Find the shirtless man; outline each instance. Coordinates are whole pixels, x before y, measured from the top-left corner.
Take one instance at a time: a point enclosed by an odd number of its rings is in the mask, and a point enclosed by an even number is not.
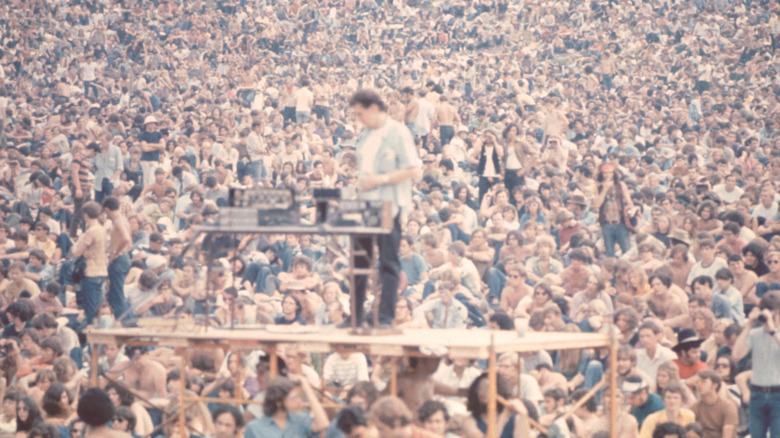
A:
[[[671,278],[662,274],[655,274],[649,279],[650,284],[654,291],[647,295],[647,299],[648,305],[655,315],[663,320],[683,314],[684,310],[683,304],[678,296],[670,292]]]
[[[442,147],[448,144],[455,134],[455,123],[461,123],[457,108],[451,104],[446,96],[441,96],[436,111],[434,118],[434,124],[438,124],[440,129],[440,141]]]
[[[120,363],[107,373],[108,377],[115,378],[121,376],[124,384],[130,389],[140,396],[149,401],[157,399],[163,399],[167,397],[166,379],[167,375],[165,367],[160,363],[150,359],[143,347],[133,346],[126,346],[125,352],[130,361]],[[153,409],[158,408],[144,403],[145,407]]]
[[[174,189],[175,191],[175,186],[173,182],[165,178],[165,170],[161,168],[157,168],[154,172],[154,182],[146,186],[142,191],[141,196],[143,196],[147,193],[151,191],[155,194],[157,200],[161,200],[165,195],[166,191],[170,189]]]
[[[115,197],[111,196],[104,200],[103,205],[105,211],[112,224],[109,246],[109,259],[108,272],[109,284],[107,300],[117,320],[126,312],[129,306],[125,298],[124,289],[125,280],[131,266],[130,252],[132,248],[132,240],[129,223],[120,210],[120,201]]]
[[[427,401],[433,399],[435,394],[449,396],[456,396],[463,397],[467,396],[467,388],[459,389],[437,382],[433,379],[433,375],[438,368],[440,360],[438,357],[426,358],[413,357],[409,359],[409,367],[402,373],[398,375],[398,395],[406,404],[412,412],[417,412],[422,405]]]
[[[402,100],[405,105],[404,122],[414,136],[415,132],[414,125],[419,113],[420,108],[419,103],[415,97],[414,90],[410,87],[405,87],[402,91]]]
[[[756,273],[745,268],[744,262],[742,256],[738,254],[732,254],[728,259],[728,266],[734,275],[734,287],[741,291],[743,298],[744,304],[758,304],[758,298],[756,297],[754,288],[758,280]]]

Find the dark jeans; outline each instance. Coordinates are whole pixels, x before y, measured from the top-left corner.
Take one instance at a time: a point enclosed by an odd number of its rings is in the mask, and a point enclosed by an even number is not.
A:
[[[398,254],[401,235],[400,214],[394,218],[392,233],[378,236],[379,260],[381,294],[379,298],[378,315],[377,319],[379,324],[391,324],[395,316],[395,306],[397,302],[401,268]],[[355,314],[357,323],[361,325],[364,315],[363,305],[366,295],[367,275],[355,275],[355,304],[356,310]],[[371,237],[361,236],[356,239],[356,249],[366,249],[370,252],[373,247]],[[361,257],[355,259],[355,268],[368,270],[370,257]]]
[[[491,267],[487,272],[487,281],[489,289],[488,302],[495,301],[500,301],[502,291],[507,281],[506,274],[496,267]]]
[[[319,105],[314,105],[313,112],[320,120],[324,120],[327,125],[331,124],[330,123],[330,109],[331,108]]]
[[[95,201],[101,204],[106,197],[110,196],[114,188],[112,183],[106,178],[103,178],[101,185],[101,191],[95,191]]]
[[[125,297],[124,290],[125,279],[131,267],[131,261],[128,254],[122,254],[112,261],[108,266],[108,274],[109,284],[107,298],[110,307],[116,319],[118,320],[123,317],[129,308],[129,305]]]
[[[455,134],[455,130],[453,126],[446,125],[442,125],[440,128],[440,141],[442,147],[446,145],[451,141]]]
[[[278,274],[278,270],[276,270],[269,265],[265,265],[257,263],[250,263],[246,268],[242,283],[248,281],[255,287],[255,293],[263,293],[267,295],[273,295],[276,289],[276,279],[275,275]]]
[[[500,183],[500,178],[496,177],[491,178],[480,176],[479,179],[479,186],[478,184],[479,192],[479,205],[481,205],[484,196],[495,183]]]
[[[605,250],[607,257],[615,257],[615,252],[614,247],[616,242],[619,246],[624,254],[630,249],[630,236],[628,228],[624,224],[620,223],[615,225],[605,224],[602,225],[602,232],[605,244]]]
[[[85,195],[80,198],[75,197],[75,189],[71,186],[71,190],[74,194],[73,198],[74,206],[74,210],[69,229],[69,236],[76,239],[79,226],[82,226],[82,230],[84,229],[85,223],[83,219],[82,207],[84,203],[88,200],[85,192],[83,195]]]
[[[97,99],[98,97],[98,88],[94,84],[95,81],[84,81],[84,97],[89,98],[89,91],[92,90],[95,98]]]
[[[510,194],[510,199],[512,196],[512,192],[515,187],[522,186],[524,185],[524,177],[517,176],[517,172],[521,169],[506,169],[504,176],[504,185],[506,189]]]
[[[749,430],[751,438],[765,438],[768,431],[772,437],[780,437],[780,393],[767,393],[751,389],[751,395],[749,407]]]
[[[80,282],[81,290],[82,304],[85,312],[86,324],[92,324],[97,314],[97,312],[102,302],[102,287],[106,277],[102,276],[97,277],[86,277]]]

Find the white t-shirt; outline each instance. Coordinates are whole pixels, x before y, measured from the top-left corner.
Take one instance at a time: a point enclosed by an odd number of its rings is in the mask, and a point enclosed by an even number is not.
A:
[[[307,88],[300,88],[294,92],[295,106],[295,110],[298,112],[307,112],[311,111],[313,103],[313,93]]]

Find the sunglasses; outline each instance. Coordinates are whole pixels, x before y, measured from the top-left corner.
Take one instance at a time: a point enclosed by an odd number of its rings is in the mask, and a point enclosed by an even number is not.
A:
[[[726,363],[718,363],[717,365],[716,363],[716,368],[729,368],[730,366],[730,364]]]

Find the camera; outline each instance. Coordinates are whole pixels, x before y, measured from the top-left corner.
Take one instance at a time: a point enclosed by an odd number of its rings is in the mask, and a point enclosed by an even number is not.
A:
[[[766,324],[768,320],[767,319],[766,315],[762,314],[760,314],[757,319],[761,324]]]

